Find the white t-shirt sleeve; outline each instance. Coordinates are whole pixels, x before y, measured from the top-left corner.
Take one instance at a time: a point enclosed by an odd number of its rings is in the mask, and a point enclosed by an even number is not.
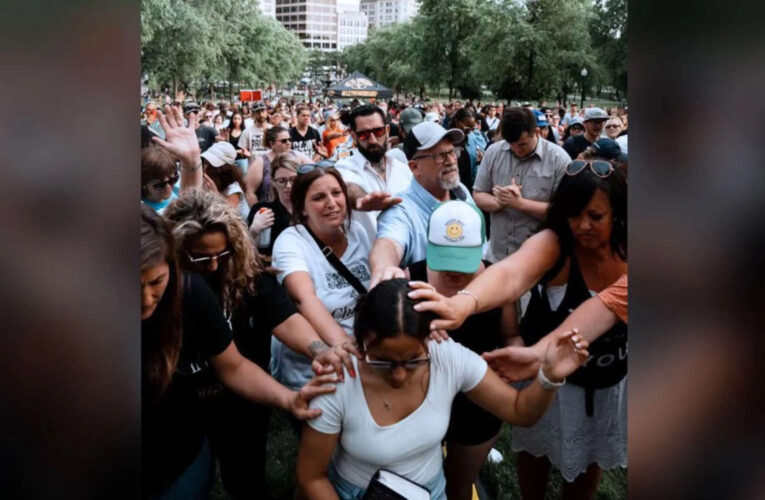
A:
[[[467,392],[475,388],[480,382],[486,374],[488,366],[485,360],[474,352],[451,339],[440,344],[431,341],[429,348],[440,350],[439,355],[443,357],[443,361],[456,385],[457,392]]]
[[[272,263],[275,268],[279,270],[277,277],[281,284],[287,276],[295,272],[309,272],[309,266],[307,261],[308,253],[305,248],[304,241],[297,232],[297,228],[293,226],[284,230],[277,238],[274,244],[272,254]]]
[[[336,392],[319,396],[311,400],[309,407],[322,409],[322,414],[318,417],[307,421],[308,425],[316,431],[326,434],[337,434],[341,432],[344,413],[341,395],[339,391],[341,383],[337,385]]]

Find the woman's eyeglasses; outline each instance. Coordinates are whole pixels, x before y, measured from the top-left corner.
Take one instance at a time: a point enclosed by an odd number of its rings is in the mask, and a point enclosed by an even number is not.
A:
[[[614,169],[613,165],[607,161],[597,160],[574,160],[567,165],[566,172],[567,175],[576,175],[582,172],[585,168],[589,166],[590,170],[596,175],[601,178],[605,178],[609,176],[613,173]]]
[[[369,360],[368,355],[364,359],[365,363],[370,367],[379,370],[393,371],[397,367],[402,367],[408,371],[412,371],[416,369],[420,366],[429,363],[431,357],[427,356],[423,358],[414,359],[403,361],[387,361]]]
[[[233,252],[230,250],[225,250],[218,254],[209,256],[197,257],[193,257],[191,254],[187,253],[188,258],[191,263],[198,264],[206,264],[210,262],[214,259],[217,261],[221,261],[225,257],[229,256]]]
[[[290,138],[286,138],[284,139],[279,139],[275,142],[278,142],[282,144],[286,144],[291,142],[291,140]]]
[[[301,165],[297,170],[297,174],[303,175],[308,173],[319,167],[324,168],[330,168],[334,167],[334,162],[325,159],[315,163]]]
[[[295,177],[282,177],[284,178],[280,178],[274,179],[274,183],[278,186],[280,187],[284,187],[288,184],[294,185],[295,179]]]
[[[357,137],[361,140],[365,141],[369,139],[372,134],[377,138],[382,138],[385,134],[385,126],[356,132]]]
[[[148,185],[155,190],[160,190],[164,188],[168,184],[172,186],[176,184],[179,179],[179,175],[174,176],[169,178],[165,180],[153,182]]]

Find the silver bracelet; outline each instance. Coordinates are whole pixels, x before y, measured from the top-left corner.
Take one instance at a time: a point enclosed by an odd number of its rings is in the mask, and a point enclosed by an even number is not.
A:
[[[537,377],[537,379],[542,386],[544,388],[548,390],[554,390],[564,385],[566,380],[564,379],[560,382],[553,382],[547,378],[548,377],[544,374],[542,366],[540,366]]]
[[[477,311],[479,306],[477,297],[471,292],[467,290],[463,289],[464,290],[459,290],[456,295],[464,295],[469,296],[473,299],[475,303],[475,307],[473,313]]]

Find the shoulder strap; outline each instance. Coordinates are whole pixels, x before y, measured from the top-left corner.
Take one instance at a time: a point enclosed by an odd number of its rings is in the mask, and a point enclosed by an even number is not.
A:
[[[315,241],[323,254],[327,260],[350,285],[360,294],[366,294],[367,290],[356,276],[351,273],[351,272],[332,251],[330,247],[321,240],[315,234],[308,226],[307,224],[302,225]]]

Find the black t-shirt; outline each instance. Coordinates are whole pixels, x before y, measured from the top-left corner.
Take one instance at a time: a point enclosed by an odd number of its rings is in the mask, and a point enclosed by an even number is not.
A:
[[[298,132],[297,127],[291,127],[289,131],[292,144],[292,149],[304,153],[310,160],[315,156],[314,146],[314,142],[322,143],[321,135],[316,129],[309,125],[305,135],[302,135]]]
[[[209,147],[213,145],[218,134],[214,128],[202,125],[195,131],[198,141],[201,152],[205,152]]]
[[[260,208],[269,208],[273,210],[274,214],[274,223],[271,227],[271,231],[270,242],[267,248],[262,248],[258,247],[258,252],[264,255],[272,256],[273,246],[276,239],[286,228],[290,226],[291,220],[291,216],[285,207],[279,202],[278,197],[273,201],[259,202],[253,205],[247,218],[248,227],[252,225],[252,221]]]
[[[482,313],[470,315],[459,329],[449,332],[450,337],[464,346],[479,354],[496,349],[503,346],[500,329],[501,319],[501,308],[496,308]],[[409,265],[410,276],[412,280],[427,282],[427,272],[426,261],[422,260]],[[486,268],[492,264],[487,261],[483,261]]]
[[[235,344],[242,355],[256,363],[267,372],[269,371],[271,335],[274,328],[298,312],[293,303],[274,275],[268,272],[263,272],[257,277],[255,295],[247,294],[244,299],[244,305],[236,310],[232,317]]]
[[[578,134],[580,135],[570,137],[564,142],[563,146],[564,150],[568,153],[572,160],[576,159],[578,155],[585,151],[588,147],[592,145],[590,141],[585,138],[584,134]]]
[[[215,383],[216,379],[210,359],[224,351],[232,342],[232,332],[216,296],[201,276],[191,273],[183,273],[182,314],[182,339],[181,352],[176,370],[166,391],[158,402],[152,402],[145,383],[143,389],[142,414],[142,452],[143,488],[146,493],[155,491],[163,485],[170,484],[188,467],[199,452],[204,436],[202,405],[205,390]],[[158,325],[150,318],[142,322],[143,346],[149,344],[148,339],[158,334]]]

